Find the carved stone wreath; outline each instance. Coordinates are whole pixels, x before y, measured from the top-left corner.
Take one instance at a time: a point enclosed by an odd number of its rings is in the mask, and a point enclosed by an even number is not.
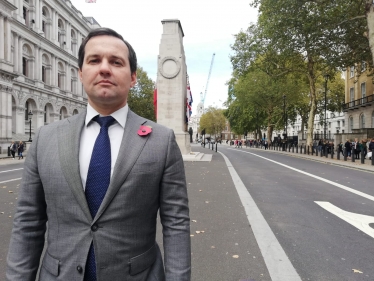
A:
[[[168,78],[166,79],[171,79],[177,76],[180,71],[181,67],[180,63],[176,58],[171,56],[167,56],[160,61],[159,67],[159,71],[163,77]]]

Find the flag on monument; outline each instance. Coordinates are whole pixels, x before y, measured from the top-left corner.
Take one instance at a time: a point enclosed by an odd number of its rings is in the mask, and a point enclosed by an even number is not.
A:
[[[156,119],[157,121],[157,88],[155,88],[154,91],[154,95],[153,99],[154,109]]]

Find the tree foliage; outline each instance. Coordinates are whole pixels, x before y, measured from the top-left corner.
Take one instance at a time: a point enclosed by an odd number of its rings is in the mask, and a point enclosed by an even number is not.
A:
[[[252,5],[259,8],[259,17],[257,23],[250,25],[247,30],[236,35],[236,40],[233,46],[234,54],[231,58],[234,71],[233,75],[238,81],[255,68],[267,74],[274,81],[278,80],[278,89],[288,87],[287,99],[288,117],[291,122],[296,113],[300,115],[307,128],[307,143],[311,145],[315,115],[319,113],[320,104],[324,94],[324,81],[323,77],[326,73],[331,77],[336,77],[339,69],[350,65],[367,57],[368,44],[364,37],[365,19],[361,16],[364,9],[363,1],[345,1],[352,2],[351,7],[341,0],[334,1],[320,0],[253,0]],[[341,98],[344,93],[341,82],[336,79],[329,91],[330,110],[341,108]],[[357,22],[347,24],[347,19],[356,18]]]
[[[205,129],[206,133],[216,136],[220,136],[221,132],[225,129],[226,125],[226,120],[224,114],[223,115],[224,110],[220,109],[210,106],[202,116],[201,115],[200,122],[200,130],[201,130]]]
[[[146,72],[140,67],[138,67],[137,72],[137,82],[134,87],[130,90],[128,98],[128,104],[132,111],[139,115],[143,117],[151,120],[156,121],[154,110],[153,100],[154,82],[148,77]]]

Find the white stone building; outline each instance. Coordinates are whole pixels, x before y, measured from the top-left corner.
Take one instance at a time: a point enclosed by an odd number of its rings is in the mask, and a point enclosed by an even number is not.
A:
[[[1,149],[0,153],[4,153],[11,140],[28,140],[30,126],[29,115],[31,111],[31,131],[34,132],[38,128],[42,126],[78,113],[87,106],[87,97],[78,78],[78,50],[82,41],[91,29],[101,27],[92,17],[85,17],[67,0],[0,0],[0,145]]]
[[[197,106],[197,109],[196,114],[190,117],[190,121],[188,123],[188,129],[191,127],[193,131],[193,138],[195,141],[196,137],[196,134],[199,133],[199,138],[200,136],[200,125],[199,127],[201,117],[204,113],[204,106],[201,100]]]

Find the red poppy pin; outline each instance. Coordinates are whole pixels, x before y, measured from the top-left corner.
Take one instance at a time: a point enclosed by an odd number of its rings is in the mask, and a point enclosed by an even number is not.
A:
[[[138,131],[138,135],[141,136],[145,136],[151,133],[152,131],[152,127],[143,125],[141,125]]]

